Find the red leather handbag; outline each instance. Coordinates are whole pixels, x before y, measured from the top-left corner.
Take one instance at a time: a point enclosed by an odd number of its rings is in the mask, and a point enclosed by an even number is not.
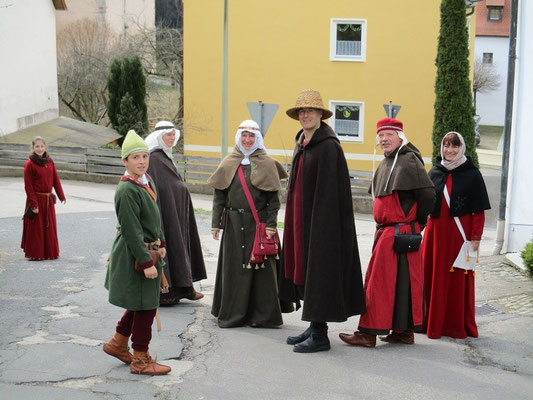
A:
[[[251,264],[256,264],[255,269],[264,268],[264,259],[268,256],[274,256],[279,259],[278,253],[279,251],[279,237],[277,232],[269,239],[266,234],[266,223],[260,222],[258,214],[252,196],[246,183],[241,165],[238,169],[238,174],[250,207],[256,223],[256,231],[248,268],[251,268]]]

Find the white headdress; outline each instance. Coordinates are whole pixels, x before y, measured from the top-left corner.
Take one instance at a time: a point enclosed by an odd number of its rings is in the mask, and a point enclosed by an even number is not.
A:
[[[262,149],[266,151],[263,141],[263,137],[261,133],[258,125],[255,121],[251,120],[245,120],[240,124],[235,136],[235,142],[240,151],[244,154],[244,158],[241,162],[242,165],[249,165],[250,163],[249,156],[254,153],[258,149]],[[247,150],[242,146],[241,141],[241,137],[243,132],[248,132],[254,134],[255,138],[255,141],[251,148]]]
[[[155,149],[162,149],[167,156],[172,160],[172,149],[177,143],[180,137],[180,131],[176,129],[173,123],[168,121],[160,121],[156,124],[154,132],[147,136],[145,140],[149,147],[150,152]],[[171,132],[173,129],[176,133],[175,138],[173,143],[170,147],[165,144],[163,140],[163,136]]]

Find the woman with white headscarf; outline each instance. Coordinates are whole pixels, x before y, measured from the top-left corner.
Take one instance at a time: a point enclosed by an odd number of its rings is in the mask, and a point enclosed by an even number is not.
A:
[[[471,244],[469,256],[475,259],[478,251],[484,225],[484,210],[491,209],[484,181],[479,171],[468,156],[465,156],[465,143],[463,137],[457,132],[448,132],[441,142],[441,157],[437,157],[435,164],[429,172],[429,176],[434,183],[436,194],[435,208],[430,215],[423,242],[425,313],[426,317],[424,327],[429,338],[437,339],[444,335],[454,338],[478,337],[478,331],[475,319],[474,271],[457,267],[456,259],[465,241],[460,229]]]
[[[206,271],[193,207],[189,191],[177,169],[172,156],[172,149],[179,140],[180,133],[170,121],[159,121],[155,127],[155,131],[145,138],[150,150],[150,162],[148,173],[156,183],[158,190],[157,202],[160,210],[162,225],[167,241],[167,255],[165,261],[164,273],[169,283],[169,293],[160,293],[160,305],[170,305],[177,304],[180,299],[198,300],[203,298],[203,294],[195,291],[192,283],[206,278]]]
[[[240,124],[235,137],[236,144],[233,152],[223,159],[217,169],[209,179],[208,184],[215,189],[213,202],[212,233],[214,239],[218,240],[222,221],[223,231],[219,253],[212,313],[218,320],[218,325],[223,328],[247,325],[254,327],[271,327],[281,325],[282,321],[277,285],[276,260],[272,257],[266,258],[262,268],[249,266],[249,261],[256,230],[256,224],[237,171],[242,167],[246,183],[250,191],[261,222],[267,223],[267,235],[273,235],[277,228],[277,214],[280,207],[278,192],[281,188],[280,179],[285,179],[287,175],[281,164],[267,155],[259,127],[253,120],[245,120]]]

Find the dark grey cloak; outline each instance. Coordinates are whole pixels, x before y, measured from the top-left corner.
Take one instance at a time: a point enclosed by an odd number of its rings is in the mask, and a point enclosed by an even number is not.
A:
[[[151,152],[148,173],[155,182],[158,189],[157,202],[160,210],[162,227],[165,233],[167,253],[165,260],[164,272],[171,288],[192,288],[192,283],[203,279],[207,277],[194,211],[189,191],[182,179],[173,161],[169,159],[161,149],[156,149]]]

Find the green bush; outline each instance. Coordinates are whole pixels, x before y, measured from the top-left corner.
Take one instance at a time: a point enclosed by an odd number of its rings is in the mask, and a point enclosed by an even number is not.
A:
[[[533,240],[526,245],[524,249],[521,253],[521,256],[531,275],[532,274],[533,276]]]
[[[124,137],[130,129],[135,129],[138,134],[142,136],[148,133],[148,129],[147,108],[145,100],[146,96],[146,80],[144,74],[142,65],[139,57],[128,58],[126,57],[121,59],[115,59],[111,66],[108,78],[108,115],[113,128],[118,131],[120,135]],[[122,145],[122,137],[118,142]]]

